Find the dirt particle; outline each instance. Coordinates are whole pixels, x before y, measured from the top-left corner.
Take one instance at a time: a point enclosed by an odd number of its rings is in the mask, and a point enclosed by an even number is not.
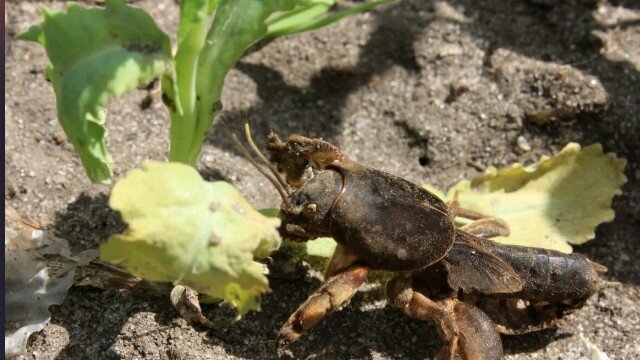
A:
[[[151,94],[147,94],[144,99],[140,102],[140,108],[143,110],[149,109],[153,102],[153,98]]]
[[[53,140],[56,145],[61,145],[65,143],[67,139],[65,133],[62,131],[57,131],[53,136]]]
[[[459,83],[454,83],[450,85],[449,94],[445,100],[445,103],[450,104],[456,101],[461,95],[470,90],[469,86],[468,85],[464,83],[458,82]]]

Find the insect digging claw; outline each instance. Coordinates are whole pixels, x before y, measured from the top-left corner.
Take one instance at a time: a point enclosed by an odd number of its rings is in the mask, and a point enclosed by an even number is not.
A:
[[[588,260],[589,263],[594,270],[600,274],[605,273],[608,271],[607,267],[605,266],[590,260]]]
[[[276,342],[276,349],[277,355],[280,360],[294,360],[299,358],[299,356],[293,352],[291,348],[290,349],[291,342],[282,338],[279,336]]]

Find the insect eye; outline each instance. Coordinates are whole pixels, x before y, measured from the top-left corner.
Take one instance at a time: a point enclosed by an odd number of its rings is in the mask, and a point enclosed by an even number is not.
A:
[[[305,211],[306,213],[312,215],[310,214],[315,214],[317,210],[317,208],[316,204],[312,203],[311,204],[307,204],[305,207]]]

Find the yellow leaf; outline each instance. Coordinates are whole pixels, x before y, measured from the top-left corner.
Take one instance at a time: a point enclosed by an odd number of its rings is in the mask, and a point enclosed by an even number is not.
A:
[[[611,209],[612,197],[621,193],[620,187],[627,181],[623,173],[627,160],[617,158],[613,153],[603,153],[601,144],[596,144],[582,148],[577,143],[571,143],[553,157],[543,157],[537,163],[527,166],[515,164],[508,168],[498,170],[493,167],[488,168],[484,175],[477,176],[472,181],[464,180],[451,187],[447,194],[447,199],[453,199],[456,193],[461,206],[488,215],[498,217],[506,221],[511,229],[511,236],[495,239],[501,243],[537,247],[557,250],[568,253],[572,251],[570,244],[581,244],[593,238],[595,227],[601,223],[613,220],[615,212]]]

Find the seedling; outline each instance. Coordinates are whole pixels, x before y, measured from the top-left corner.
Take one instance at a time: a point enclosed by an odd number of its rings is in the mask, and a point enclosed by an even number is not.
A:
[[[78,153],[91,182],[110,183],[113,159],[107,150],[106,110],[102,107],[110,97],[120,97],[123,93],[148,83],[156,77],[162,76],[162,98],[170,113],[171,121],[169,160],[194,166],[200,152],[203,141],[216,116],[222,109],[220,98],[225,76],[251,45],[263,38],[287,35],[315,29],[332,23],[352,14],[368,10],[389,0],[375,0],[332,14],[327,14],[337,0],[180,0],[180,23],[177,35],[177,50],[174,57],[169,36],[157,27],[150,15],[119,0],[107,0],[104,8],[86,8],[70,2],[65,12],[43,8],[44,22],[19,35],[19,39],[37,42],[44,46],[50,61],[46,74],[55,89],[59,122]]]

